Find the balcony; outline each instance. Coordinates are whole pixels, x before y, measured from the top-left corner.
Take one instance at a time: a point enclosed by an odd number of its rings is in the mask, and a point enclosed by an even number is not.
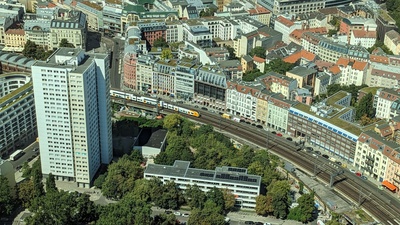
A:
[[[374,157],[369,155],[366,155],[366,158],[369,160],[374,161]]]

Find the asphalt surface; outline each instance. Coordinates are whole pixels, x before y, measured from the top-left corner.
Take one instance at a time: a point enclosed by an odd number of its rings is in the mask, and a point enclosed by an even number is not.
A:
[[[110,78],[111,88],[120,89],[121,87],[121,76],[122,76],[120,68],[120,64],[122,61],[123,55],[124,41],[119,38],[115,38],[111,39],[105,37],[102,39],[107,39],[112,42],[112,46],[108,45],[110,50],[111,49],[113,53],[111,56],[111,61]]]
[[[10,161],[11,163],[14,167],[15,168],[19,166],[22,166],[24,162],[28,162],[28,159],[33,159],[33,156],[37,153],[33,151],[35,148],[39,148],[39,143],[36,142],[34,143],[26,148],[27,149],[24,149],[25,154],[21,156],[18,160],[14,161]]]

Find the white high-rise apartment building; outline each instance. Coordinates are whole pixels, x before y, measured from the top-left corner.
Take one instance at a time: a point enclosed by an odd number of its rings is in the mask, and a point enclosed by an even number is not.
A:
[[[113,158],[112,145],[112,134],[111,113],[109,91],[110,87],[109,74],[109,56],[104,54],[89,54],[80,49],[68,48],[59,48],[44,62],[36,62],[32,67],[32,74],[34,90],[38,132],[41,156],[42,174],[47,175],[51,173],[59,180],[75,181],[79,187],[90,187],[92,180],[102,163],[107,165]]]

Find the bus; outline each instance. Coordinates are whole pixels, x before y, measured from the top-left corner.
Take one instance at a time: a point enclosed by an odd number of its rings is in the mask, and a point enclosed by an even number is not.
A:
[[[18,159],[23,155],[24,155],[25,152],[22,150],[16,150],[15,152],[11,154],[9,158],[10,158],[10,160],[14,161]]]

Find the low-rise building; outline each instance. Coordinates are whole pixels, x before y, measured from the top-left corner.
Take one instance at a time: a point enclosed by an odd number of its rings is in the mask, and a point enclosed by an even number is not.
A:
[[[81,2],[77,1],[76,4],[76,9],[83,12],[87,17],[87,25],[89,30],[100,31],[104,30],[103,29],[103,14],[102,12],[103,8],[100,4],[94,3],[86,0]]]
[[[268,72],[268,73],[264,75],[257,78],[266,88],[268,90],[274,93],[279,93],[283,95],[286,99],[290,99],[290,93],[297,88],[297,80],[274,72]]]
[[[188,185],[197,185],[202,191],[206,192],[215,187],[221,189],[229,189],[235,196],[235,206],[245,209],[254,209],[256,204],[256,197],[260,194],[261,188],[261,176],[251,175],[247,173],[247,169],[241,168],[222,166],[224,167],[218,167],[214,170],[209,170],[190,168],[190,162],[176,160],[172,166],[167,165],[149,164],[144,172],[144,179],[150,179],[159,178],[164,184],[167,182],[174,182],[178,185],[180,189],[185,190]]]
[[[13,152],[18,149],[26,146],[34,141],[37,136],[35,109],[34,103],[33,88],[30,75],[26,73],[15,72],[15,73],[0,74],[0,154],[1,158],[5,158]]]
[[[302,22],[294,21],[289,20],[291,19],[286,18],[283,16],[279,16],[275,19],[274,24],[274,30],[278,31],[278,32],[282,33],[282,41],[287,44],[291,43],[290,42],[290,35],[294,30],[303,28],[302,27]]]
[[[175,88],[174,92],[177,97],[180,98],[188,100],[192,100],[194,98],[195,78],[198,68],[199,70],[199,65],[192,62],[188,62],[182,61],[177,64],[177,65],[175,69]]]
[[[260,0],[256,2],[263,6],[272,11],[275,15],[277,14],[288,13],[292,14],[307,13],[313,12],[325,8],[325,1],[319,0],[307,0],[303,1],[279,0]]]
[[[377,87],[382,87],[391,89],[394,88],[399,88],[400,86],[400,67],[391,65],[387,65],[379,63],[375,63],[371,62],[367,74],[366,82],[365,82],[368,86]]]
[[[297,80],[297,84],[299,88],[310,87],[314,87],[315,83],[315,80],[317,72],[315,69],[305,67],[301,66],[297,66],[291,70],[287,72],[286,71],[286,76]]]
[[[22,52],[26,43],[26,39],[24,30],[22,29],[8,29],[5,33],[5,43],[4,41],[5,46],[6,47],[1,50],[3,51]]]
[[[160,129],[153,132],[150,130],[142,129],[136,140],[134,144],[133,150],[135,150],[140,151],[143,156],[143,157],[148,159],[156,157],[160,152],[165,150],[167,144],[166,140],[167,134],[167,130],[163,129]]]
[[[249,14],[249,18],[250,17],[268,26],[269,26],[272,14],[271,11],[265,8],[260,5],[256,5],[254,8],[247,10]]]
[[[0,64],[1,68],[0,69],[0,73],[9,72],[29,72],[31,71],[31,67],[35,62],[35,60],[28,58],[25,57],[15,53],[11,53],[3,52],[0,51]]]
[[[376,103],[376,112],[375,116],[378,118],[385,119],[391,119],[391,111],[393,103],[397,100],[400,99],[400,92],[392,89],[385,88],[382,88],[378,89],[375,95]]]
[[[367,74],[368,64],[369,63],[357,60],[353,60],[348,58],[340,57],[342,58],[339,58],[336,64],[338,65],[341,71],[341,75],[340,84],[343,85],[349,85],[353,84],[357,86],[362,86],[360,85],[365,84]]]
[[[400,54],[400,34],[395,30],[391,30],[387,32],[384,37],[384,43],[389,49],[390,50],[396,55]]]
[[[339,84],[341,76],[341,72],[340,68],[336,65],[325,69],[317,74],[315,82],[314,91],[313,95],[316,96],[327,93],[327,87],[332,84]]]
[[[295,102],[286,99],[283,95],[279,94],[274,94],[276,95],[271,95],[268,99],[268,111],[266,124],[269,127],[287,134],[289,110],[294,104],[295,106]]]

